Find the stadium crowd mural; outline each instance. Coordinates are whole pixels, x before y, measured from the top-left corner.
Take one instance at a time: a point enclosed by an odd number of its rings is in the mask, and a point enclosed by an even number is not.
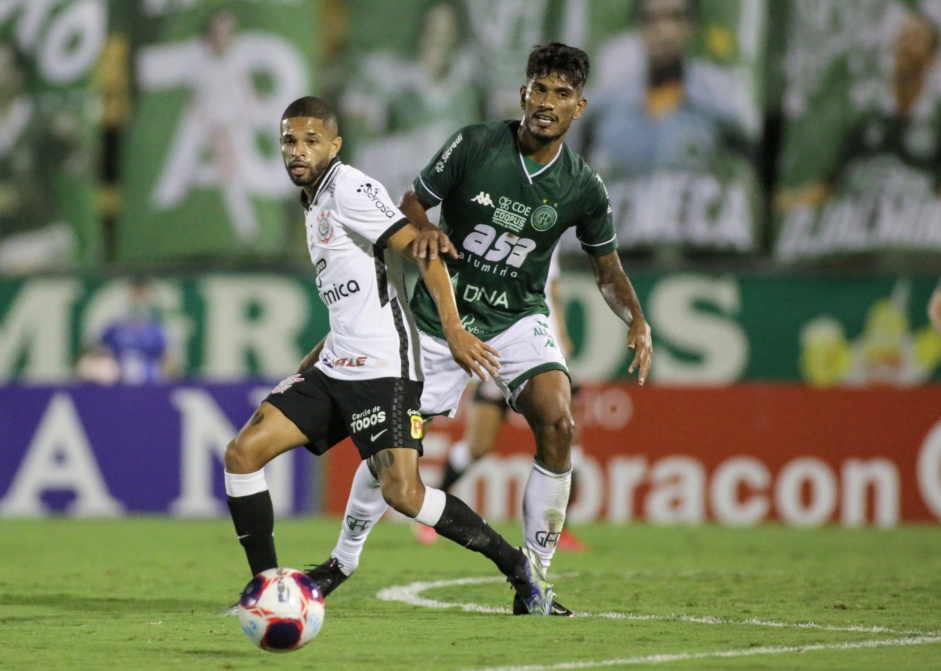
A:
[[[188,264],[246,259],[273,262],[304,258],[296,210],[280,177],[273,119],[285,103],[312,90],[337,101],[344,123],[344,159],[369,168],[394,193],[401,192],[452,129],[466,123],[517,115],[521,73],[514,69],[534,43],[558,39],[585,47],[593,60],[586,112],[568,139],[606,179],[623,254],[665,264],[717,256],[727,261],[759,261],[777,268],[805,260],[846,259],[864,265],[874,253],[921,260],[941,250],[941,205],[937,193],[941,82],[937,60],[941,0],[775,0],[435,0],[391,4],[376,0],[319,0],[301,5],[283,0],[154,0],[138,3],[92,0],[34,3],[18,0],[6,3],[0,17],[3,105],[0,161],[0,273],[77,268],[121,269],[137,263]],[[55,143],[57,158],[52,165],[41,156],[43,143]]]

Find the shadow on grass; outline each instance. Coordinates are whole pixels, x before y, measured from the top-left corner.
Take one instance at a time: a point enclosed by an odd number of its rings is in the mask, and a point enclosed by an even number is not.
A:
[[[161,598],[148,598],[137,595],[125,597],[101,597],[60,594],[26,594],[6,593],[0,595],[0,607],[11,606],[28,608],[33,607],[45,607],[92,612],[160,613],[167,612],[198,612],[211,614],[223,609],[223,603],[214,601]]]

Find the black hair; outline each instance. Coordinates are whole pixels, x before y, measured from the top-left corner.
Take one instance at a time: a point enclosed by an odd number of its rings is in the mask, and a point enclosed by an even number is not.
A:
[[[552,42],[545,45],[537,45],[531,52],[528,59],[526,71],[527,81],[553,73],[559,75],[577,89],[582,89],[587,81],[590,69],[589,57],[583,50],[557,42]]]
[[[311,117],[323,121],[325,126],[338,130],[337,114],[332,104],[326,100],[315,96],[305,96],[294,101],[287,107],[282,115],[281,121],[289,118],[300,117]]]

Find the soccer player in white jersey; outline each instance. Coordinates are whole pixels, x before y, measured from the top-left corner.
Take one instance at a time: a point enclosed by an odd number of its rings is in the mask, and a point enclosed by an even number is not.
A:
[[[515,549],[457,497],[423,485],[418,468],[423,426],[419,411],[423,377],[417,329],[406,299],[402,257],[414,259],[436,304],[450,351],[457,366],[484,379],[497,372],[497,352],[462,327],[448,271],[440,259],[416,260],[410,247],[419,232],[394,204],[381,184],[336,157],[342,144],[333,107],[320,97],[303,97],[290,104],[281,117],[281,152],[289,176],[299,188],[306,213],[307,240],[321,298],[329,308],[330,334],[313,356],[305,357],[298,372],[276,386],[225,451],[225,485],[234,526],[253,575],[278,565],[273,536],[273,509],[263,467],[277,455],[302,445],[318,456],[350,436],[376,482],[382,503],[434,529],[441,535],[489,558],[504,574],[531,614],[549,615],[553,595],[538,557],[528,549]]]
[[[564,142],[566,132],[588,103],[581,95],[590,69],[586,52],[557,42],[535,48],[528,57],[525,85],[520,88],[521,119],[466,126],[455,133],[431,160],[399,203],[404,213],[423,229],[412,248],[419,259],[445,253],[464,326],[500,352],[500,369],[495,378],[512,408],[523,415],[535,434],[536,454],[523,497],[523,532],[525,544],[548,568],[562,531],[571,488],[571,444],[574,433],[570,381],[563,353],[548,320],[545,291],[551,256],[565,230],[572,228],[589,258],[597,286],[610,309],[629,326],[625,345],[636,353],[629,367],[644,383],[654,358],[651,333],[632,284],[620,264],[608,196],[600,176]],[[410,302],[419,330],[426,381],[422,396],[421,415],[453,415],[471,377],[453,362],[426,283],[419,281]],[[385,510],[366,467],[359,466],[346,511],[358,524],[344,524],[331,558],[311,572],[325,595],[355,571],[366,535]],[[441,205],[440,230],[430,223],[425,210]],[[554,601],[551,614],[571,617],[572,611]],[[527,614],[526,605],[514,598],[514,614]]]

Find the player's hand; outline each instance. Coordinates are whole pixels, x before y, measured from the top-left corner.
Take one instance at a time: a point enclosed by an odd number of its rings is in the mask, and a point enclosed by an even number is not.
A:
[[[453,359],[470,375],[476,375],[483,381],[487,381],[489,376],[496,377],[500,366],[498,359],[500,353],[472,334],[461,328],[447,335],[447,339]]]
[[[446,254],[454,258],[458,258],[458,253],[448,237],[440,228],[432,225],[427,225],[420,229],[418,234],[411,243],[411,251],[413,256],[417,259],[435,259]]]
[[[627,337],[627,347],[636,352],[627,372],[632,373],[637,369],[639,383],[643,385],[649,373],[653,359],[653,350],[650,326],[644,318],[635,318],[630,326]]]

